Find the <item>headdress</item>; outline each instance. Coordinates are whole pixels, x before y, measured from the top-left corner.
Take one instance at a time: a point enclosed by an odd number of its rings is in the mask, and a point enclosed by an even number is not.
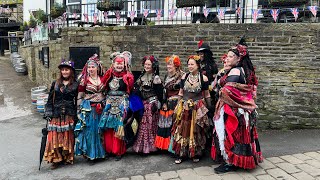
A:
[[[57,67],[60,69],[63,67],[67,67],[73,69],[71,70],[75,71],[74,66],[74,62],[70,60],[68,60],[62,59],[60,65]]]
[[[87,69],[90,63],[91,65],[92,63],[96,65],[98,69],[98,76],[102,76],[104,73],[104,71],[101,63],[99,59],[97,54],[95,54],[89,58],[82,71],[78,78],[80,81],[81,79],[86,80],[87,78],[87,73],[88,75]]]
[[[171,55],[173,56],[167,57],[165,59],[166,63],[171,62],[173,63],[175,67],[180,67],[181,66],[181,62],[179,56],[175,55]]]
[[[110,61],[113,62],[113,61],[116,56],[122,54],[119,52],[112,52],[114,53],[110,54]]]
[[[198,55],[190,55],[188,58],[188,60],[192,59],[196,61],[198,63],[200,60],[200,56]]]

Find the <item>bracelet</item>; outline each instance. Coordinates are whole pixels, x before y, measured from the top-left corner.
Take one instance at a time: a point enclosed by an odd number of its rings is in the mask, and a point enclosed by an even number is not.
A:
[[[82,98],[78,98],[77,100],[84,99]]]

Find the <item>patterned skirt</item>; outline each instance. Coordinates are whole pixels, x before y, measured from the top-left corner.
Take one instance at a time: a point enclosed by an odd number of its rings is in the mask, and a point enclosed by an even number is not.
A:
[[[45,160],[49,163],[56,163],[63,162],[71,164],[73,164],[74,156],[74,135],[73,131],[74,127],[74,118],[71,116],[66,116],[63,121],[61,118],[53,118],[48,124],[48,131],[47,142],[45,151],[44,156],[44,160]]]
[[[174,109],[175,108],[177,104],[178,98],[177,96],[173,96],[168,99],[168,105],[167,103],[168,109],[167,111],[161,110],[160,110],[159,114],[160,114],[159,118],[158,127],[157,133],[155,141],[155,146],[160,149],[164,150],[168,150],[170,146],[171,140],[171,131],[173,123],[173,119],[172,121]]]
[[[188,100],[189,101],[181,100],[179,101],[176,108],[174,112],[175,122],[172,129],[173,135],[174,136],[173,141],[173,150],[177,156],[181,157],[185,157],[194,158],[202,155],[202,151],[205,149],[206,139],[206,133],[208,129],[209,125],[209,120],[206,114],[208,111],[204,104],[204,100],[201,99],[196,101]]]
[[[116,155],[118,156],[122,155],[126,152],[126,148],[124,126],[124,121],[127,117],[127,116],[129,109],[129,100],[127,95],[122,95],[118,96],[107,96],[107,104],[104,109],[103,112],[100,123],[99,122],[99,127],[103,132],[105,149],[107,153],[111,153]]]
[[[145,100],[144,102],[143,100],[144,108],[144,113],[141,121],[139,125],[139,128],[137,138],[133,146],[133,150],[136,152],[141,152],[147,154],[151,152],[157,151],[157,149],[155,146],[155,139],[157,132],[157,128],[159,117],[159,111],[152,112],[152,107],[154,106],[158,106],[158,100],[154,101],[150,103],[149,100]]]
[[[102,144],[102,137],[100,133],[98,125],[99,125],[101,114],[98,114],[95,107],[90,105],[90,102],[86,100],[85,99],[82,103],[81,107],[81,112],[78,116],[80,121],[76,124],[75,131],[76,140],[75,144],[75,154],[78,155],[82,155],[92,160],[105,157],[105,151]]]
[[[228,163],[244,169],[254,169],[258,163],[262,162],[263,159],[258,138],[257,127],[256,129],[254,115],[247,112],[240,108],[232,110],[227,110],[226,113],[223,107],[220,112],[220,118],[214,121],[215,125],[215,129],[213,134],[214,138],[212,143],[211,156],[214,160],[224,159]],[[229,133],[228,126],[228,122],[231,117],[237,120],[238,125],[235,127],[235,131],[233,133]],[[236,113],[232,112],[235,110],[239,112]]]

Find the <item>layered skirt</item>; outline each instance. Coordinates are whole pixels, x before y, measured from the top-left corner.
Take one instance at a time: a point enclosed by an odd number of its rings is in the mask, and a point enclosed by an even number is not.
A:
[[[98,126],[100,122],[101,113],[100,115],[98,108],[97,110],[97,105],[96,103],[90,104],[90,101],[86,100],[83,100],[82,104],[80,106],[81,111],[78,115],[79,120],[77,124],[76,123],[75,132],[76,139],[75,154],[78,155],[82,155],[91,160],[92,160],[105,157],[105,151],[102,144],[101,134]]]
[[[228,163],[244,169],[254,169],[258,163],[262,162],[263,159],[258,138],[257,130],[255,124],[255,111],[250,113],[241,108],[231,108],[227,104],[224,107],[220,109],[220,115],[219,119],[214,121],[215,125],[214,134],[213,132],[214,139],[212,143],[211,156],[214,160],[218,160],[222,158]],[[230,129],[234,129],[234,131],[230,131]]]
[[[107,104],[104,109],[103,112],[100,123],[99,122],[99,127],[103,132],[105,149],[107,153],[111,153],[116,155],[118,156],[123,155],[126,151],[126,144],[124,138],[125,138],[124,125],[124,120],[126,120],[129,109],[129,100],[127,95],[124,95],[120,96],[107,96],[106,100]]]
[[[155,145],[155,139],[157,132],[158,123],[159,117],[159,111],[157,110],[153,112],[152,111],[152,107],[156,106],[158,110],[159,102],[157,99],[151,101],[150,98],[149,100],[145,100],[143,101],[144,107],[144,111],[139,127],[137,138],[133,146],[133,150],[136,152],[141,152],[147,154],[151,152],[157,151],[157,149]]]
[[[73,131],[74,127],[74,117],[70,116],[66,116],[62,119],[63,118],[54,118],[49,122],[48,123],[48,130],[47,141],[44,156],[44,160],[45,160],[49,163],[56,163],[63,162],[71,164],[73,164],[74,156],[74,135]]]
[[[168,98],[167,109],[166,111],[162,110],[159,111],[159,117],[157,134],[155,140],[155,146],[160,149],[163,150],[168,150],[170,146],[170,142],[173,143],[173,141],[171,141],[171,131],[173,123],[173,113],[178,101],[178,96],[173,96]]]
[[[179,101],[173,115],[175,120],[172,130],[173,134],[173,146],[172,150],[174,151],[177,156],[187,158],[185,157],[194,158],[201,156],[203,152],[201,152],[205,149],[206,139],[206,133],[208,129],[209,125],[209,120],[206,114],[208,110],[205,106],[204,100],[202,99],[195,101],[191,100],[181,100]]]

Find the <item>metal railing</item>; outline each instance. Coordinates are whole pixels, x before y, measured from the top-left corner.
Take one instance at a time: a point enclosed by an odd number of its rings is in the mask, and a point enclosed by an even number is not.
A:
[[[131,0],[129,1],[124,1],[124,8],[119,11],[112,11],[106,12],[98,10],[96,3],[84,4],[73,4],[67,6],[67,13],[55,20],[55,25],[59,27],[88,26],[92,26],[96,25],[103,26],[119,26],[129,25],[133,26],[140,25],[155,25],[178,24],[203,23],[261,23],[274,22],[274,18],[270,12],[271,8],[263,8],[257,4],[255,6],[253,0],[251,4],[247,4],[243,7],[240,7],[240,4],[229,4],[229,7],[221,7],[217,6],[209,8],[203,7],[180,8],[176,8],[175,3],[170,3],[171,1],[164,0],[150,1]],[[280,22],[284,23],[289,22],[318,22],[319,11],[315,18],[310,10],[306,7],[298,8],[299,12],[297,20],[294,18],[290,8],[279,8],[279,15],[275,22]]]

